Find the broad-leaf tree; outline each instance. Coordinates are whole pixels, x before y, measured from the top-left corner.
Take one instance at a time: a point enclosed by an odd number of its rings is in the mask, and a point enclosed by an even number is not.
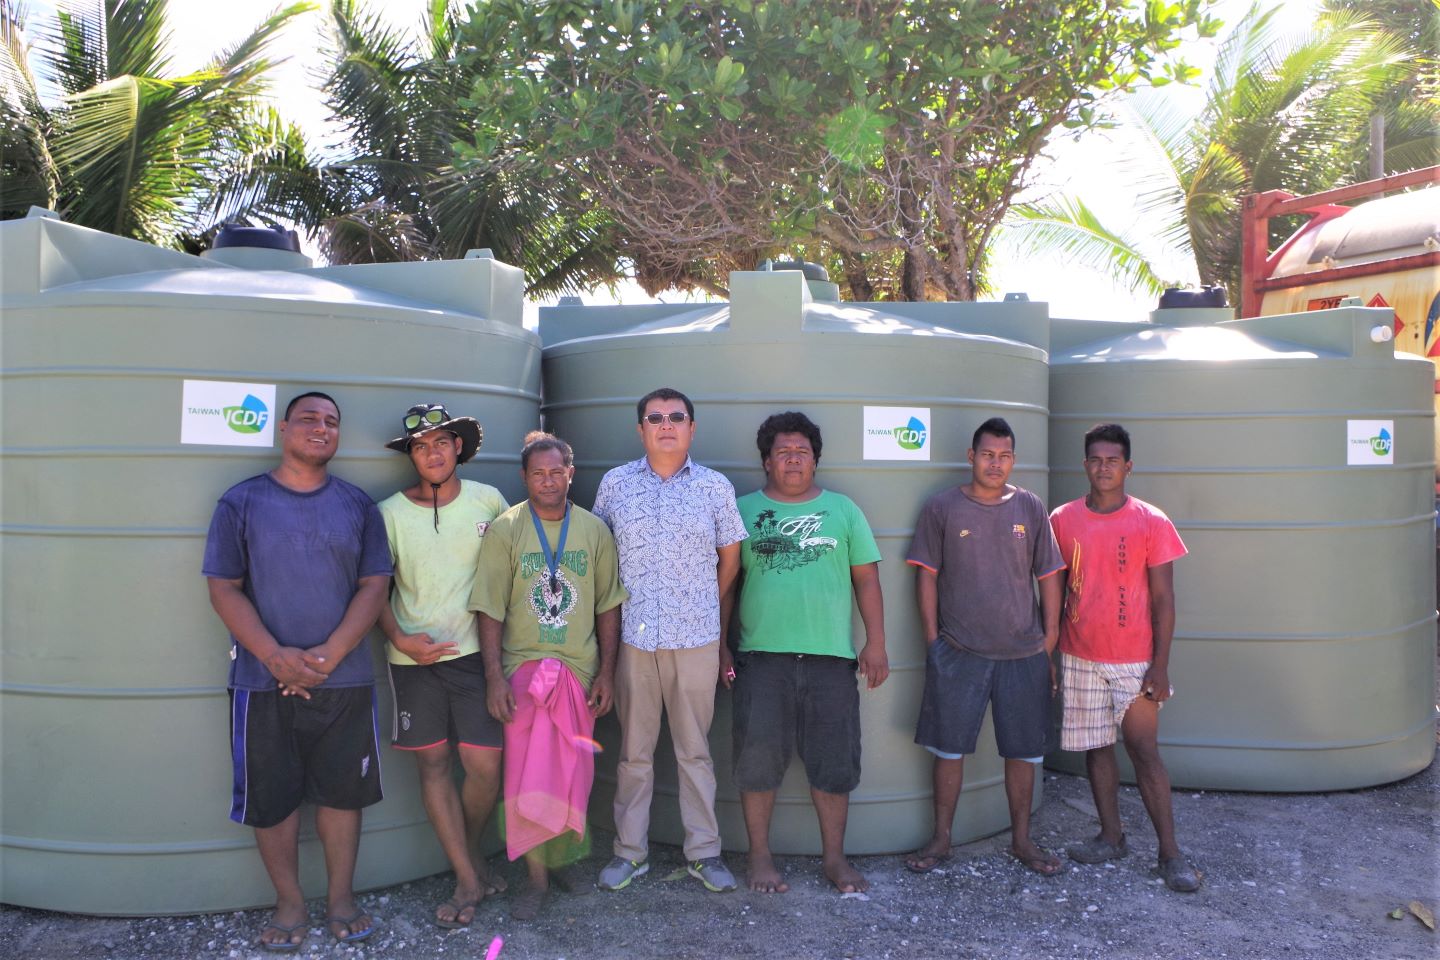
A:
[[[464,152],[473,168],[525,172],[532,181],[576,183],[615,222],[617,241],[645,288],[723,287],[727,271],[806,244],[839,265],[852,296],[971,299],[979,289],[986,248],[1047,139],[1061,124],[1089,122],[1094,99],[1108,91],[1188,76],[1190,69],[1171,57],[1183,36],[1213,31],[1204,0],[1131,4],[1102,0],[782,0],[696,4],[679,0],[480,0],[471,5],[460,52],[476,78],[465,102],[470,124]]]
[[[311,220],[318,226],[321,250],[332,263],[400,261],[460,257],[471,248],[490,247],[497,258],[523,267],[531,293],[550,295],[617,279],[617,256],[604,212],[587,209],[575,184],[559,178],[532,179],[528,170],[456,168],[455,141],[468,136],[459,104],[475,80],[472,65],[461,57],[459,4],[450,0],[429,0],[418,32],[398,31],[357,0],[334,0],[330,12],[328,66],[321,80],[326,102],[343,136],[335,157],[322,169],[324,210]],[[315,180],[306,169],[285,170],[282,157],[275,196],[290,196],[298,212],[315,199]]]

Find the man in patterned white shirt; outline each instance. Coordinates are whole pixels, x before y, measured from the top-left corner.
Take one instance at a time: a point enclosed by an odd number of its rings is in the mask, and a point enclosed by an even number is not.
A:
[[[654,783],[653,756],[664,709],[676,755],[685,853],[689,873],[714,892],[735,890],[737,882],[723,861],[715,810],[715,779],[708,741],[720,664],[722,601],[728,606],[739,563],[739,542],[748,536],[737,509],[733,486],[722,474],[694,463],[688,455],[695,431],[694,404],[681,392],[664,386],[645,395],[637,402],[638,431],[646,456],[608,471],[599,485],[593,512],[611,527],[618,549],[621,581],[630,597],[622,607],[622,639],[616,676],[616,697],[622,737],[616,787],[614,859],[599,874],[600,889],[619,890],[647,871],[649,815]]]

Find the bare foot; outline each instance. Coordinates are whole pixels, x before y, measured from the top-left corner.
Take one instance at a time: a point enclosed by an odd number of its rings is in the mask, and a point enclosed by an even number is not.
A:
[[[292,949],[297,949],[307,937],[309,921],[308,913],[303,900],[291,903],[277,904],[269,920],[259,935],[258,941],[263,948],[270,949],[276,945],[293,945]]]
[[[473,864],[478,880],[483,888],[485,897],[507,892],[509,884],[500,872],[492,870],[486,859],[482,857],[474,857]]]
[[[826,878],[836,889],[840,894],[851,893],[859,893],[868,890],[868,880],[846,860],[842,858],[833,863],[823,863],[823,872]]]
[[[1009,852],[1012,856],[1029,869],[1044,876],[1051,876],[1061,872],[1062,864],[1058,858],[1031,842],[1023,845],[1013,845]]]
[[[541,911],[548,897],[548,887],[542,887],[530,882],[520,892],[511,899],[511,915],[515,920],[528,921],[536,919]]]
[[[790,889],[776,867],[772,856],[768,854],[759,854],[752,852],[749,857],[748,886],[753,891],[763,893],[784,893]]]
[[[913,873],[926,873],[930,872],[951,859],[951,845],[949,837],[935,838],[905,859],[905,867]]]

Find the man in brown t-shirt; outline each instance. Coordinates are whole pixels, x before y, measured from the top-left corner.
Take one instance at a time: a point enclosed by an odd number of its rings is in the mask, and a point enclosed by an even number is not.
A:
[[[1055,676],[1050,656],[1058,640],[1063,562],[1043,503],[1032,493],[1008,483],[1015,456],[1015,434],[1003,418],[992,418],[977,428],[967,455],[972,468],[971,481],[932,496],[923,507],[906,561],[916,567],[916,600],[927,646],[926,679],[915,741],[934,754],[934,832],[930,841],[905,861],[911,872],[927,873],[951,857],[951,829],[963,778],[963,758],[974,751],[987,704],[991,705],[998,751],[1004,759],[1004,778],[1012,826],[1012,854],[1025,866],[1047,876],[1060,870],[1060,861],[1031,841],[1028,822],[1036,768],[1045,753]],[[1037,608],[1033,584],[1038,580],[1040,600]]]

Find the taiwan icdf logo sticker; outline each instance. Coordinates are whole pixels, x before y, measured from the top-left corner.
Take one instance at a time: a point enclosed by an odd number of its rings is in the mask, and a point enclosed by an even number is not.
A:
[[[272,384],[254,384],[214,381],[186,380],[183,385],[181,412],[181,443],[189,444],[269,447],[273,445],[276,387]]]
[[[1394,464],[1394,422],[1389,420],[1349,420],[1347,424],[1346,463],[1352,465]]]
[[[866,406],[863,412],[863,436],[862,440],[863,458],[867,460],[930,460],[930,410],[925,408],[876,407]]]

